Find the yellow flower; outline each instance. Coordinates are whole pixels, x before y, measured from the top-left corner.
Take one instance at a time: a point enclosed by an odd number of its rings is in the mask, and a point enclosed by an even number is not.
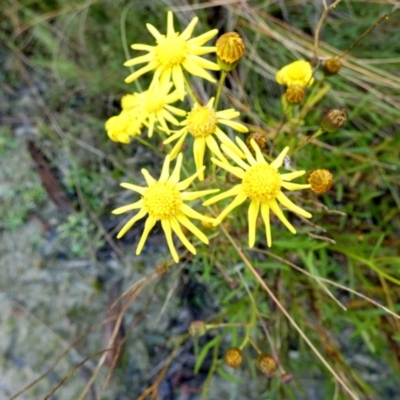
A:
[[[148,136],[152,137],[155,123],[158,122],[166,132],[168,128],[166,121],[179,126],[179,121],[173,116],[176,115],[183,117],[186,113],[186,112],[170,105],[180,99],[180,93],[176,90],[169,94],[173,84],[169,82],[163,85],[155,85],[148,90],[141,93],[137,93],[125,95],[121,101],[122,109],[135,115],[139,124],[148,127]]]
[[[182,33],[175,32],[173,24],[173,16],[172,12],[168,12],[167,19],[167,31],[166,35],[161,34],[155,27],[150,24],[146,25],[148,30],[156,40],[156,46],[152,46],[143,44],[135,44],[131,46],[134,50],[140,50],[147,51],[148,54],[134,58],[125,62],[124,66],[133,66],[144,63],[149,63],[128,76],[124,81],[128,83],[132,82],[142,75],[150,71],[155,71],[152,83],[157,82],[170,82],[171,76],[175,86],[182,95],[183,99],[184,85],[184,76],[182,68],[193,75],[201,77],[215,83],[215,79],[204,69],[217,70],[221,68],[215,63],[199,56],[217,51],[215,46],[207,47],[203,45],[217,34],[218,30],[214,29],[194,38],[190,39],[198,20],[197,16],[193,19]]]
[[[285,66],[278,71],[276,75],[276,79],[279,84],[288,86],[297,85],[304,87],[311,86],[314,80],[312,68],[310,63],[304,60],[299,60]]]
[[[119,115],[112,117],[107,120],[105,124],[105,128],[110,139],[114,141],[129,144],[132,136],[136,136],[140,134],[142,125],[135,114],[127,112],[123,110]]]
[[[231,120],[239,116],[240,112],[230,109],[219,111],[213,111],[214,98],[211,98],[207,105],[203,106],[195,104],[192,110],[187,113],[187,118],[180,123],[185,127],[177,131],[170,137],[164,141],[164,145],[179,139],[175,145],[171,152],[171,159],[174,159],[179,153],[186,136],[190,133],[194,138],[193,151],[196,168],[199,173],[199,181],[204,179],[203,167],[204,155],[207,146],[215,155],[224,160],[226,160],[219,148],[213,134],[223,143],[233,151],[238,152],[237,146],[229,138],[219,127],[218,124],[226,125],[239,132],[248,132],[248,129],[243,125],[237,122]],[[242,154],[240,150],[238,154]]]
[[[175,167],[171,175],[169,174],[170,156],[166,156],[160,177],[158,181],[153,178],[145,168],[141,171],[147,183],[148,187],[142,187],[127,183],[120,184],[125,188],[132,190],[140,194],[142,198],[134,203],[114,209],[113,214],[119,214],[133,210],[140,209],[140,211],[124,225],[116,237],[121,238],[137,221],[148,215],[142,235],[136,250],[136,255],[140,254],[151,229],[153,228],[157,221],[161,221],[162,227],[165,233],[169,249],[175,262],[179,262],[179,257],[173,243],[172,234],[174,231],[182,243],[191,253],[196,254],[195,248],[189,241],[181,229],[180,224],[190,231],[199,239],[208,245],[208,238],[190,221],[188,217],[204,221],[213,221],[213,220],[200,214],[187,205],[185,201],[194,200],[202,196],[219,191],[217,190],[208,190],[192,192],[183,192],[194,180],[198,176],[199,172],[180,182],[180,173],[182,162],[182,153],[177,159]]]
[[[204,202],[203,205],[209,205],[231,196],[236,196],[229,206],[223,211],[217,219],[216,224],[220,223],[230,211],[241,204],[247,199],[251,200],[248,211],[249,227],[249,246],[253,247],[255,243],[256,223],[259,211],[261,210],[261,215],[266,226],[267,247],[271,247],[270,210],[274,213],[291,232],[295,234],[296,230],[286,218],[279,206],[278,201],[285,207],[291,211],[307,218],[311,218],[311,214],[297,206],[282,192],[282,188],[292,191],[302,189],[310,188],[310,184],[301,184],[291,183],[290,181],[303,175],[306,171],[299,171],[282,174],[278,173],[278,168],[281,166],[289,148],[285,148],[271,164],[268,164],[259,148],[256,144],[254,140],[250,140],[255,153],[255,158],[252,154],[243,141],[236,137],[237,143],[246,156],[247,163],[241,159],[225,145],[221,146],[223,150],[239,167],[233,166],[226,162],[212,158],[213,162],[222,168],[230,172],[243,181],[229,190],[214,197]]]

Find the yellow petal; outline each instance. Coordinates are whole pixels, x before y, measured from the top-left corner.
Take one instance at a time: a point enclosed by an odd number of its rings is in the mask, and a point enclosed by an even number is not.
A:
[[[270,208],[268,204],[264,203],[261,206],[261,215],[263,219],[266,229],[266,234],[267,246],[270,247],[271,247],[272,243],[272,239],[270,223],[270,217],[269,212]]]
[[[218,123],[226,125],[230,127],[238,132],[245,133],[249,131],[247,127],[244,125],[238,122],[229,120],[222,119],[218,119]]]
[[[300,215],[306,218],[311,218],[312,214],[309,213],[293,203],[284,193],[280,192],[277,197],[277,198],[281,204],[291,211]]]
[[[181,38],[185,40],[188,40],[191,36],[195,27],[198,22],[198,17],[194,17],[190,22],[189,24],[180,35],[180,39]]]
[[[237,136],[235,138],[238,145],[245,155],[248,162],[251,166],[252,166],[258,163],[257,162],[253,155],[248,148],[244,142]]]
[[[211,157],[212,162],[241,179],[243,179],[245,175],[245,173],[241,168],[232,166],[226,162],[222,162],[222,161],[212,157],[212,159]]]
[[[143,55],[129,60],[124,63],[124,66],[135,66],[135,65],[147,62],[150,62],[154,57],[154,55],[150,53],[149,54]]]
[[[140,200],[134,203],[117,208],[112,211],[113,214],[117,215],[136,209],[142,208],[143,206],[143,201],[141,198]]]
[[[179,182],[180,178],[180,174],[183,157],[181,152],[177,158],[175,166],[173,172],[168,180],[170,182],[176,184]]]
[[[167,16],[167,37],[171,37],[175,33],[173,23],[173,15],[171,11],[168,11]]]
[[[217,223],[214,225],[216,225],[222,221],[232,210],[241,204],[247,199],[247,195],[242,192],[240,192],[231,203],[231,204],[227,206],[217,218]]]
[[[289,149],[289,147],[285,147],[277,157],[270,165],[273,167],[278,169],[278,168],[282,166],[283,161]]]
[[[169,220],[161,220],[162,227],[165,233],[165,234],[167,241],[168,247],[175,262],[178,263],[179,261],[179,257],[174,245],[172,237],[172,232],[171,225]]]
[[[208,189],[210,190],[206,190],[191,192],[185,192],[181,193],[182,199],[182,200],[187,201],[191,201],[196,199],[200,197],[206,196],[210,194],[219,192],[219,189]]]
[[[196,255],[196,250],[183,233],[180,226],[178,222],[175,218],[174,218],[170,220],[172,230],[173,230],[181,241],[184,246],[193,254]]]
[[[249,165],[240,158],[229,148],[224,144],[221,147],[224,152],[237,164],[244,170],[247,171],[250,167]]]
[[[183,204],[181,208],[181,211],[187,216],[193,219],[196,219],[204,221],[208,221],[209,219],[209,218],[199,213],[186,204]]]
[[[156,68],[156,64],[154,63],[149,63],[149,64],[141,68],[130,75],[125,79],[125,83],[130,83],[134,81],[141,76],[146,73]]]
[[[146,187],[143,187],[128,183],[121,183],[120,185],[125,188],[136,192],[142,195],[144,194],[147,189]]]
[[[271,209],[275,214],[287,228],[291,233],[296,234],[296,231],[292,224],[287,220],[275,199],[274,200],[270,200],[269,205]]]
[[[184,75],[182,70],[181,65],[177,65],[172,68],[172,79],[177,90],[180,95],[180,100],[183,100],[185,95],[185,84]]]
[[[198,76],[211,82],[216,82],[216,79],[212,77],[209,73],[202,68],[198,66],[198,65],[191,62],[190,61],[190,57],[186,57],[188,58],[182,63],[182,65],[191,75]]]
[[[312,186],[309,184],[300,184],[288,182],[282,182],[281,186],[286,189],[292,191],[311,188],[310,187]]]
[[[256,225],[257,217],[259,212],[260,202],[258,201],[253,200],[250,204],[248,211],[248,215],[249,237],[249,247],[251,248],[253,247],[255,243],[256,231]]]
[[[159,180],[160,182],[164,182],[168,180],[169,176],[170,157],[170,155],[166,155],[163,165]]]
[[[177,187],[179,191],[182,191],[188,188],[192,182],[196,179],[201,172],[204,171],[205,167],[203,166],[201,169],[194,174],[183,181],[177,183]]]
[[[236,185],[232,188],[215,196],[210,199],[209,199],[202,203],[203,206],[208,206],[228,197],[235,196],[233,195],[237,195],[241,192],[242,188],[242,184],[237,184],[239,185]]]
[[[144,177],[147,184],[149,186],[155,183],[156,181],[150,174],[146,169],[142,169],[141,172]]]
[[[253,138],[252,140],[251,138],[250,143],[252,147],[255,152],[256,156],[256,159],[257,163],[267,163],[262,153],[260,148],[257,144]]]
[[[156,219],[150,216],[149,216],[146,221],[144,228],[144,230],[142,234],[136,250],[136,255],[139,255],[141,252],[147,239],[150,232],[152,228],[153,228],[157,221]]]
[[[192,45],[201,46],[208,41],[218,34],[218,30],[217,29],[213,29],[204,33],[203,34],[191,39],[187,41],[188,45]]]
[[[117,239],[120,239],[136,222],[142,218],[147,214],[147,211],[143,209],[141,209],[138,213],[125,224],[119,232],[117,236]]]
[[[200,240],[204,243],[207,244],[209,243],[208,238],[190,221],[183,213],[181,214],[180,214],[176,217],[178,221],[190,231]]]
[[[146,26],[149,31],[151,34],[156,40],[157,41],[164,39],[164,35],[161,34],[154,26],[149,23],[147,23]]]
[[[204,180],[204,168],[202,172],[201,170],[203,166],[204,156],[206,146],[206,142],[204,137],[198,137],[194,139],[193,150],[193,154],[196,167],[197,171],[200,172],[198,175],[199,180],[202,181]]]
[[[222,160],[223,160],[226,162],[228,162],[222,153],[218,146],[218,144],[217,142],[212,135],[210,135],[205,138],[207,146],[211,151],[214,154]]]
[[[280,174],[280,176],[283,181],[290,181],[299,177],[300,177],[305,174],[306,171],[302,170],[303,171],[296,171],[284,174]]]

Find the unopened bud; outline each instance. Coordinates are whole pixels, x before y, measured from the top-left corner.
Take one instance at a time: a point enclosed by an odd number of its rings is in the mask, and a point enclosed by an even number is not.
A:
[[[287,88],[287,89],[285,93],[286,101],[287,99],[288,103],[295,104],[302,102],[305,96],[305,88],[299,85],[292,85]]]
[[[342,66],[342,62],[340,61],[339,57],[336,56],[326,60],[323,66],[323,70],[325,74],[325,75],[329,76],[338,74]]]
[[[218,38],[216,44],[217,62],[223,71],[229,72],[235,68],[238,62],[243,55],[244,54],[245,46],[242,39],[237,32],[230,32],[224,34]]]
[[[246,142],[247,147],[253,152],[255,151],[251,145],[251,140],[253,139],[260,149],[262,150],[265,148],[266,144],[266,136],[260,133],[256,132],[252,133],[247,137]]]
[[[189,332],[191,336],[195,336],[198,337],[202,336],[207,332],[207,328],[206,324],[202,321],[198,320],[196,320],[192,322],[189,327]]]
[[[205,216],[206,217],[210,219],[206,220],[201,220],[201,225],[205,228],[210,228],[214,226],[215,219],[214,218],[210,213],[206,213]]]
[[[242,362],[243,357],[242,356],[242,351],[238,348],[229,348],[225,354],[224,360],[227,365],[233,368],[238,368]]]
[[[322,119],[321,123],[321,127],[324,132],[327,132],[332,133],[337,131],[342,127],[344,126],[347,120],[347,117],[345,109],[331,109],[326,112]]]
[[[277,366],[277,364],[275,360],[271,355],[264,353],[263,353],[258,356],[256,363],[257,363],[257,367],[265,374],[270,377],[270,376],[274,376],[273,375],[276,370]]]
[[[333,177],[331,173],[327,170],[325,169],[318,169],[314,171],[313,171],[308,178],[308,181],[311,186],[311,190],[317,194],[321,194],[325,193],[330,190],[333,184]]]

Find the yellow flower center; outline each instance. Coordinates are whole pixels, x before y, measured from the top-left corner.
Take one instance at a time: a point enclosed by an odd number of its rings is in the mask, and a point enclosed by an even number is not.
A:
[[[218,122],[217,117],[215,111],[207,106],[204,106],[192,109],[192,111],[188,113],[187,120],[187,129],[195,138],[200,137],[206,137],[214,133]]]
[[[281,179],[280,175],[276,169],[267,164],[256,164],[247,170],[242,183],[245,194],[252,200],[255,200],[264,203],[276,198],[281,189]]]
[[[148,214],[158,220],[163,220],[171,218],[175,216],[181,212],[181,208],[183,203],[181,194],[176,185],[169,182],[156,182],[150,186],[143,196],[144,207]]]
[[[175,66],[181,64],[185,59],[187,55],[187,43],[185,40],[178,36],[180,34],[176,33],[173,36],[164,38],[163,40],[159,42],[155,50],[155,55],[158,61],[163,67],[167,68]]]

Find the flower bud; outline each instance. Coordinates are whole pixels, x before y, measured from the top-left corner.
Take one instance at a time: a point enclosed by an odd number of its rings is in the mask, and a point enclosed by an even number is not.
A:
[[[224,358],[225,362],[228,366],[229,366],[233,368],[238,368],[242,362],[243,357],[242,356],[242,351],[238,348],[231,348],[226,351]]]
[[[271,355],[265,353],[261,353],[258,357],[256,362],[258,367],[262,372],[268,376],[272,376],[276,370],[277,366],[277,364],[275,360]]]
[[[201,225],[205,228],[210,228],[214,226],[214,221],[208,220],[201,220]],[[205,215],[206,217],[211,219],[214,220],[214,218],[210,213],[206,213]]]
[[[224,34],[218,38],[216,44],[217,62],[223,71],[229,72],[235,68],[238,62],[243,55],[245,48],[243,41],[239,34],[235,32],[230,32]]]
[[[330,190],[333,184],[333,177],[331,173],[327,170],[325,169],[318,169],[314,171],[313,171],[308,178],[308,181],[311,186],[311,190],[317,194],[321,194],[325,193]]]
[[[251,139],[253,139],[261,150],[262,150],[265,148],[266,144],[266,136],[263,134],[256,132],[254,132],[249,135],[246,140],[246,144],[250,151],[254,152],[254,150],[252,146],[251,145]]]
[[[207,332],[207,328],[206,324],[202,321],[198,320],[196,320],[192,322],[189,327],[189,332],[191,336],[195,336],[198,337],[202,336]]]
[[[297,104],[301,102],[304,99],[305,95],[305,88],[299,85],[292,85],[287,88],[287,89],[285,93],[285,96],[288,102],[292,104]]]
[[[342,127],[344,126],[347,120],[347,117],[345,109],[337,110],[339,109],[331,109],[326,112],[322,119],[321,124],[321,129],[325,132],[327,132],[332,133],[337,131]]]
[[[328,76],[335,75],[339,72],[342,66],[342,64],[339,58],[340,57],[335,56],[325,61],[323,68],[324,73]]]

